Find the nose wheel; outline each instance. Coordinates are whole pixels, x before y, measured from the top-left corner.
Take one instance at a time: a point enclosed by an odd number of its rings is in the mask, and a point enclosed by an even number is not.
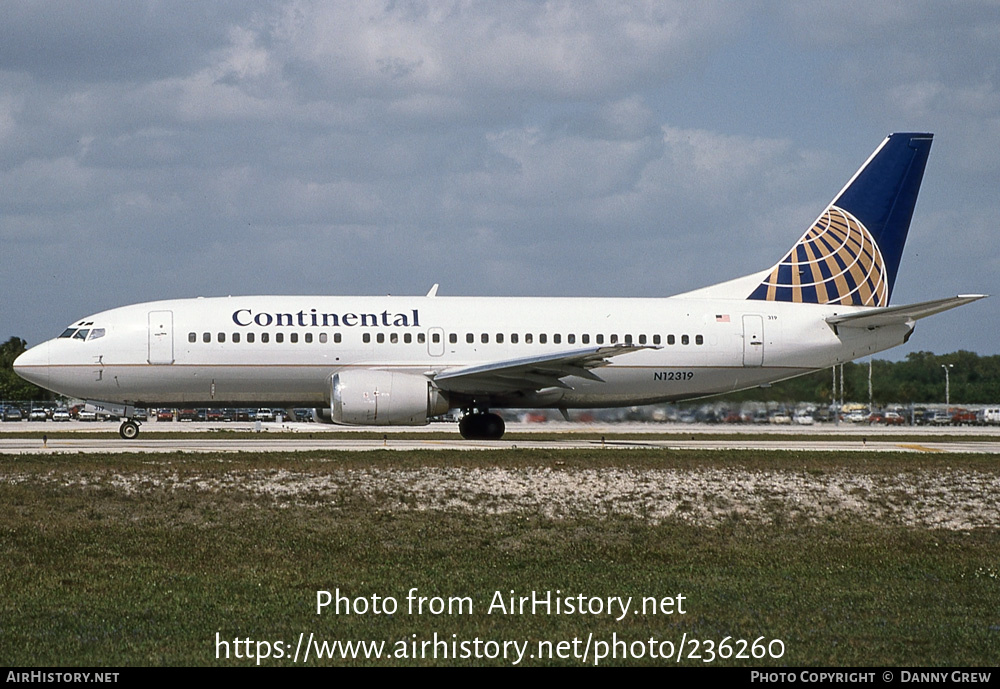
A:
[[[130,419],[124,419],[119,429],[119,433],[122,438],[126,440],[131,440],[136,438],[139,433],[139,423]]]

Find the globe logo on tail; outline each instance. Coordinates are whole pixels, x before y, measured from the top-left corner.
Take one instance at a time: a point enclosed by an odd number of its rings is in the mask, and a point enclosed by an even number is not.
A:
[[[854,215],[836,206],[830,206],[784,258],[770,273],[748,298],[759,300],[861,306],[883,306],[888,304],[888,280],[882,255],[871,234]]]

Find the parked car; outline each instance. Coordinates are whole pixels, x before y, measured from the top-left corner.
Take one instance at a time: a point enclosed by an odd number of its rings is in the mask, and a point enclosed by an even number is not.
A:
[[[30,411],[28,418],[29,422],[40,421],[44,422],[48,420],[48,417],[44,409],[34,409]]]
[[[1000,424],[1000,407],[987,407],[980,410],[977,416],[977,423],[985,425],[993,425]]]
[[[948,412],[939,410],[940,411],[935,411],[931,419],[932,423],[935,425],[947,425],[951,424],[952,417]]]
[[[977,423],[977,416],[975,412],[964,409],[958,409],[952,414],[951,421],[952,425],[973,425]]]
[[[24,418],[23,414],[19,408],[15,407],[7,407],[3,413],[3,421],[22,421]]]
[[[68,409],[61,408],[57,409],[53,412],[52,420],[56,422],[67,422],[71,420],[71,416]]]

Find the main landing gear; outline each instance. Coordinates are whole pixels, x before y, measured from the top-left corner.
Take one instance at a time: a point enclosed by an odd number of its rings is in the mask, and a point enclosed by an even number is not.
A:
[[[472,409],[467,411],[459,423],[459,429],[463,438],[471,440],[499,440],[505,432],[505,425],[503,420],[499,415],[482,410]]]
[[[136,438],[139,433],[139,423],[133,419],[129,418],[124,418],[118,431],[121,437],[126,440],[131,440]]]

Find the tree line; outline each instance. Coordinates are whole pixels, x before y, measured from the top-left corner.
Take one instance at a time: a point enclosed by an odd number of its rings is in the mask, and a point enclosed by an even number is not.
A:
[[[908,354],[905,359],[897,362],[875,359],[871,363],[872,398],[875,407],[896,403],[909,404],[943,404],[945,400],[946,375],[943,367],[948,367],[951,405],[971,405],[1000,404],[1000,355],[982,356],[972,352],[961,350],[953,353],[940,355],[922,351]],[[831,369],[824,370],[775,384],[769,388],[748,390],[728,395],[724,398],[736,401],[816,402],[827,403],[840,398],[840,380],[835,391]],[[867,359],[843,364],[843,401],[868,402],[869,363]]]
[[[13,370],[13,363],[16,358],[27,349],[26,342],[18,337],[12,337],[0,346],[0,400],[19,401],[49,399],[50,393],[16,375]]]

